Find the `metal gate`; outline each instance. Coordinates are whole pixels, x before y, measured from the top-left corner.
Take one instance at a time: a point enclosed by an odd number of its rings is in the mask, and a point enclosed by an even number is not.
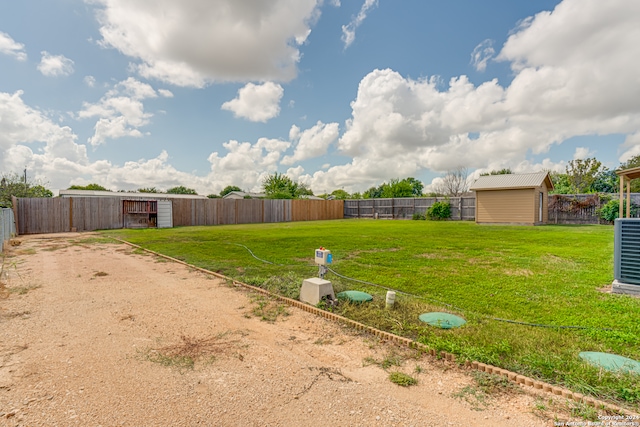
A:
[[[165,200],[163,201],[157,201],[157,228],[173,228],[172,203],[170,200]]]

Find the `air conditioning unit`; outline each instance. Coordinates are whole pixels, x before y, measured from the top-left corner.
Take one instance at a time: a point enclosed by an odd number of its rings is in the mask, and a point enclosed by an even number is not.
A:
[[[614,223],[614,281],[612,287],[613,293],[622,293],[627,294],[640,295],[640,219],[635,218],[629,219],[616,219]]]

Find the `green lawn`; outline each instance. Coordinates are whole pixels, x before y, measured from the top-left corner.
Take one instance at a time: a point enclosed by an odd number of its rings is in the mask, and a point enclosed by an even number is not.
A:
[[[598,289],[610,285],[613,279],[613,228],[606,226],[481,226],[467,222],[341,220],[330,221],[178,228],[174,229],[120,230],[105,233],[213,271],[296,298],[302,279],[315,276],[318,270],[313,264],[313,250],[320,246],[331,249],[334,261],[332,268],[342,275],[392,288],[415,296],[398,294],[396,308],[390,311],[383,308],[386,290],[328,275],[336,291],[354,289],[367,291],[376,297],[373,303],[360,306],[344,304],[335,309],[343,315],[420,341],[433,348],[454,352],[462,360],[478,360],[636,408],[640,402],[640,379],[636,376],[602,372],[581,362],[577,355],[581,351],[607,351],[640,360],[640,299],[603,293]],[[442,330],[424,326],[416,317],[425,311],[449,311],[467,318],[468,324],[456,330]],[[498,321],[494,318],[554,326],[534,327]],[[559,326],[580,326],[588,329],[563,328]]]

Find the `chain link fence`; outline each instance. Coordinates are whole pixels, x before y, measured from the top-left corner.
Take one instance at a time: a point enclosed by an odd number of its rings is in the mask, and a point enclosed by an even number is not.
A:
[[[11,238],[16,235],[15,223],[14,218],[13,210],[9,208],[0,208],[0,253],[4,252],[3,251],[5,242]]]

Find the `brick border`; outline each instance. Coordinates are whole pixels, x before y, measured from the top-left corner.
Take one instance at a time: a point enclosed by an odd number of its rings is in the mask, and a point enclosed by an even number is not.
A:
[[[364,324],[293,299],[272,293],[262,288],[240,282],[227,276],[198,267],[183,261],[142,247],[124,240],[109,236],[112,239],[154,255],[183,265],[203,273],[231,282],[235,286],[242,287],[278,300],[292,306],[327,319],[344,323],[353,327],[357,330],[366,332],[383,340],[423,351],[433,357],[455,363],[457,358],[455,354],[442,351],[438,352],[419,342],[368,326]],[[524,376],[498,367],[475,361],[471,362],[466,361],[465,367],[490,374],[501,376],[517,384],[534,388],[558,396],[591,406],[597,409],[602,409],[629,416],[636,416],[640,414],[611,403],[605,402],[573,391]]]

